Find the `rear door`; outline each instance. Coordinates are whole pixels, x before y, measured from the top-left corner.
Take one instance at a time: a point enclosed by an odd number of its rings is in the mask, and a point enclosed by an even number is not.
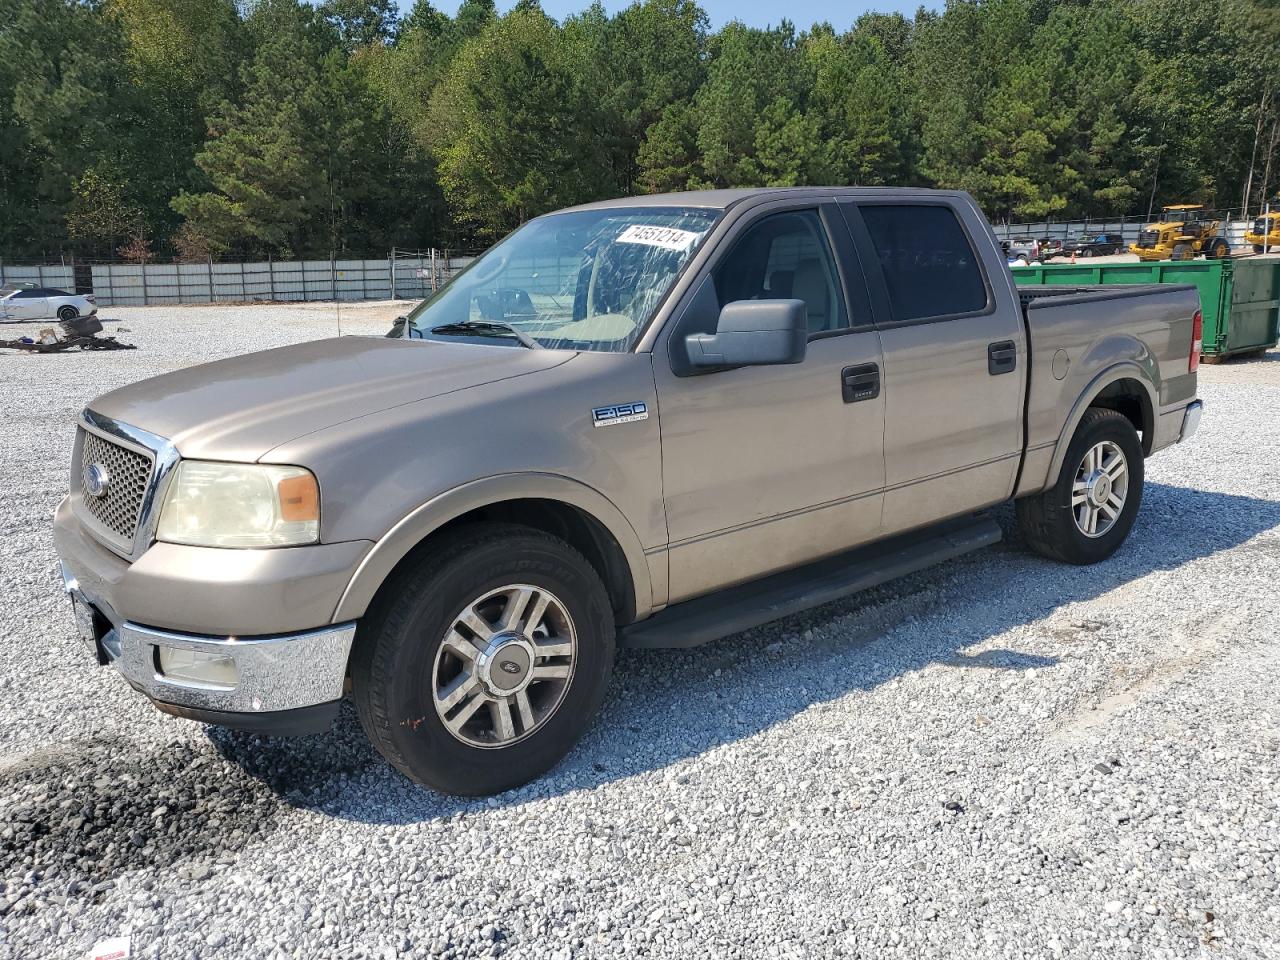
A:
[[[1011,495],[1023,444],[1022,409],[1025,395],[1026,349],[1021,310],[984,220],[973,205],[942,197],[924,199],[856,200],[841,203],[867,274],[883,352],[883,386],[886,396],[884,533],[906,530],[1002,501]]]
[[[879,389],[880,347],[863,281],[842,216],[833,202],[816,200],[772,202],[750,212],[718,244],[717,254],[676,311],[655,348],[654,363],[662,437],[663,488],[669,536],[670,601],[674,602],[840,551],[875,537],[879,531],[883,480],[883,392]],[[683,344],[689,333],[714,332],[721,307],[735,300],[792,298],[805,301],[810,328],[805,359],[801,364],[698,371],[689,367]]]

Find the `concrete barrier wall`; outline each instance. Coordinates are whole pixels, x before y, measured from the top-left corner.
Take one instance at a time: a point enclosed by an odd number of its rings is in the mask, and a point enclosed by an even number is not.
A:
[[[1121,234],[1127,243],[1136,242],[1140,231],[1147,221],[1113,221],[1087,221],[1047,222],[992,225],[999,240],[1028,236],[1038,239],[1047,237],[1064,239],[1089,234]],[[1224,226],[1226,239],[1233,248],[1245,245],[1244,235],[1254,222],[1251,220],[1229,220]]]
[[[57,265],[39,265],[11,266],[0,263],[0,287],[7,283],[34,283],[41,287],[49,287],[71,291],[74,285],[73,268],[69,266]]]
[[[374,260],[267,261],[236,263],[156,264],[94,264],[88,269],[93,291],[100,307],[226,302],[283,301],[352,301],[390,299],[421,299],[433,292],[431,257],[390,257]],[[0,265],[0,282],[24,282],[75,291],[75,269],[68,265]],[[436,258],[434,263],[435,285],[440,286],[469,263],[471,258]],[[81,267],[81,281],[85,281],[85,268]]]

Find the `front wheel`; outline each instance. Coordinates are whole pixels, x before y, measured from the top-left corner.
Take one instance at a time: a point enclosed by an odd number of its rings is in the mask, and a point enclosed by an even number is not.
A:
[[[1217,259],[1224,259],[1228,257],[1230,253],[1230,248],[1224,239],[1219,238],[1212,243],[1210,248],[1209,257]]]
[[[460,795],[485,795],[509,790],[543,774],[563,758],[589,726],[604,697],[614,658],[614,625],[608,596],[595,570],[569,544],[539,530],[506,524],[475,524],[446,537],[396,576],[361,626],[352,663],[353,694],[361,724],[377,750],[405,775],[441,792]]]
[[[1017,501],[1017,516],[1024,538],[1031,548],[1048,558],[1080,565],[1096,563],[1111,556],[1127,538],[1140,507],[1144,480],[1143,452],[1138,434],[1127,418],[1112,409],[1090,408],[1085,414],[1071,442],[1055,485],[1039,495]]]

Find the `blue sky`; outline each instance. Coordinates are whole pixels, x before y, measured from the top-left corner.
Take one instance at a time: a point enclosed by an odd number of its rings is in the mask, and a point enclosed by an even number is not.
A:
[[[840,30],[848,28],[859,15],[870,10],[885,12],[897,11],[911,16],[921,4],[930,8],[941,7],[940,0],[907,0],[882,0],[872,3],[841,3],[834,0],[789,0],[785,4],[773,0],[701,0],[701,5],[707,12],[715,29],[734,18],[753,26],[776,25],[783,16],[789,17],[801,30],[824,19]],[[562,19],[567,15],[579,12],[589,6],[590,0],[542,0],[543,9],[553,18]],[[631,0],[603,0],[606,8],[611,14],[628,5]],[[458,4],[452,0],[436,0],[436,7],[452,14]],[[406,13],[412,8],[413,0],[399,0],[400,7]],[[499,9],[505,11],[513,4],[507,0],[498,0]]]
[[[701,0],[701,5],[707,12],[715,29],[735,18],[753,26],[776,25],[784,15],[802,29],[820,21],[829,21],[838,29],[846,29],[861,14],[870,10],[885,12],[895,11],[910,15],[921,5],[919,1],[884,0],[873,3],[840,3],[833,0],[789,0],[785,4],[774,0]],[[588,6],[589,0],[542,0],[543,10],[559,20]],[[604,0],[606,9],[612,13],[628,5],[628,0]],[[500,8],[504,9],[510,5],[499,0]],[[938,6],[935,2],[925,2],[926,7]]]

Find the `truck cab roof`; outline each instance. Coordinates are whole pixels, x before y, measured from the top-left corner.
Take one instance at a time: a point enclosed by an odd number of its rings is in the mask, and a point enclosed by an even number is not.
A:
[[[726,210],[746,201],[762,199],[853,197],[867,198],[881,196],[887,199],[902,199],[964,195],[962,191],[948,191],[923,188],[823,186],[769,187],[737,188],[676,192],[609,199],[571,207],[566,210],[582,210],[645,206],[666,207],[696,207]],[[567,212],[560,209],[554,213]]]

